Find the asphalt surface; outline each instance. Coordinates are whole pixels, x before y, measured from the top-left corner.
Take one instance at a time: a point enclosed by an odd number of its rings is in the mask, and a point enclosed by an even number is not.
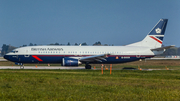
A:
[[[0,61],[8,61],[6,59],[0,58]]]
[[[22,68],[19,67],[21,66],[0,66],[0,69],[34,69],[34,70],[43,69],[50,69],[48,70],[52,69],[56,70],[54,69],[63,69],[66,70],[64,69],[69,70],[82,70],[86,68],[84,67],[68,67],[54,66],[24,66],[24,68],[20,67]],[[139,70],[145,71],[161,70],[175,70],[173,69],[142,69]],[[114,68],[111,70],[138,70],[140,69],[125,69]],[[101,70],[101,68],[95,68],[97,69],[92,68],[91,70]],[[105,71],[105,68],[104,69]]]
[[[58,67],[54,66],[24,66],[24,68],[20,67],[22,68],[19,67],[21,66],[0,66],[0,69],[72,69],[72,70],[81,69],[85,69],[85,67],[61,67],[59,66],[60,67],[56,66]]]

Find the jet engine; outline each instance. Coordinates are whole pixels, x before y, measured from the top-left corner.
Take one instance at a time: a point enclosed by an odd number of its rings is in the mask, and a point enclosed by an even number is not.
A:
[[[81,64],[82,64],[78,59],[70,58],[63,58],[62,61],[62,66],[77,66]]]

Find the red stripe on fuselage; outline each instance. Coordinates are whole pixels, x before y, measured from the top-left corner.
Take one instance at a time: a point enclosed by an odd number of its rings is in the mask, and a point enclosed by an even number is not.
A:
[[[151,38],[155,40],[161,44],[162,44],[162,42],[156,38],[152,36],[150,36]]]
[[[32,57],[33,57],[39,61],[44,61],[35,55],[32,55]]]

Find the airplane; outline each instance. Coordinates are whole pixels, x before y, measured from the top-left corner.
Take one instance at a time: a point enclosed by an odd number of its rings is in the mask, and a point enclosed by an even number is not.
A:
[[[163,47],[162,46],[165,31],[168,20],[169,19],[160,19],[158,22],[149,33],[143,40],[138,42],[123,46],[71,46],[31,46],[23,47],[15,49],[11,52],[6,54],[4,58],[10,61],[15,62],[15,64],[20,65],[24,68],[24,63],[59,63],[63,66],[78,66],[82,64],[85,64],[85,69],[91,69],[91,65],[89,64],[109,64],[122,63],[134,61],[142,59],[149,58],[153,57],[159,54],[162,54],[165,50],[169,48],[174,47],[174,45]]]

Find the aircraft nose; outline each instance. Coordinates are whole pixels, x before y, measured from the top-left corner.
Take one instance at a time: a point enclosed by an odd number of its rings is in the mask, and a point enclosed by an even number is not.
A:
[[[4,55],[4,58],[8,60],[9,56],[8,55]]]

